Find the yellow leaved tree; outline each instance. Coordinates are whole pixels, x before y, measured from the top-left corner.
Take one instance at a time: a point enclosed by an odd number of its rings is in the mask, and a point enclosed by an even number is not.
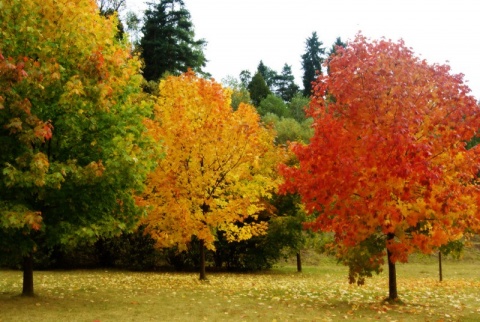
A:
[[[147,183],[148,187],[140,203],[148,205],[150,209],[148,216],[144,221],[151,236],[156,240],[159,247],[168,247],[177,246],[183,250],[194,236],[200,241],[200,279],[205,279],[205,248],[213,249],[217,231],[224,231],[229,241],[246,240],[253,236],[263,234],[266,230],[266,224],[255,222],[256,217],[265,207],[265,202],[276,189],[278,182],[276,167],[282,154],[274,145],[274,133],[262,125],[254,107],[242,103],[236,111],[231,108],[230,92],[214,81],[199,78],[191,71],[177,77],[170,77],[160,82],[160,93],[155,111],[154,120],[149,123],[150,129],[164,149],[165,157],[159,160],[157,169],[149,175]]]

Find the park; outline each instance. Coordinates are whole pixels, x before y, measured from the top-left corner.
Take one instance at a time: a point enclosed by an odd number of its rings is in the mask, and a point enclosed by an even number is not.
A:
[[[125,0],[7,0],[0,2],[0,302],[0,321],[138,321],[335,321],[339,320],[440,321],[476,321],[480,315],[479,243],[480,223],[480,108],[462,74],[453,73],[449,65],[426,61],[402,40],[372,39],[360,32],[345,42],[339,36],[330,48],[324,48],[315,30],[306,40],[302,60],[303,88],[297,85],[290,65],[285,64],[280,74],[261,60],[254,74],[247,70],[219,82],[206,71],[205,39],[196,39],[190,15],[183,0],[162,0],[150,4],[141,19],[133,13],[120,17]]]

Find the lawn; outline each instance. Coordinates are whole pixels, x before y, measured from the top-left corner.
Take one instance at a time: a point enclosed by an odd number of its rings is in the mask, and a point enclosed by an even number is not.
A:
[[[21,271],[0,270],[0,321],[194,321],[336,321],[341,320],[374,321],[480,321],[480,274],[478,268],[480,262],[476,260],[444,261],[444,282],[438,282],[438,265],[434,257],[418,257],[413,263],[397,265],[399,295],[405,304],[391,305],[381,302],[388,294],[386,273],[367,280],[366,285],[360,287],[347,284],[346,267],[337,265],[329,259],[323,257],[316,266],[306,266],[302,274],[296,273],[294,267],[289,265],[279,266],[269,272],[250,274],[210,273],[208,282],[200,282],[195,273],[171,273],[159,272],[143,273],[99,270],[87,271],[35,271],[36,298],[26,298],[17,296],[21,291]]]

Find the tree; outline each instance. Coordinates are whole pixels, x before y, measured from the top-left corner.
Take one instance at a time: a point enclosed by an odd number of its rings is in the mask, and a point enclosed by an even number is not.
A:
[[[296,121],[301,123],[305,121],[306,119],[305,108],[309,105],[310,101],[310,99],[304,96],[299,92],[295,94],[291,100],[288,105],[289,107],[290,114]]]
[[[242,70],[239,75],[239,77],[240,81],[245,88],[247,88],[252,78],[250,71],[246,70]]]
[[[337,48],[341,47],[344,48],[348,45],[347,44],[341,40],[341,37],[337,37],[336,40],[332,46],[329,50],[327,54],[327,73],[330,74],[330,66],[329,68],[330,57],[336,54],[337,52]]]
[[[276,168],[279,157],[279,150],[273,145],[274,135],[270,130],[263,128],[254,107],[242,103],[235,112],[230,105],[230,92],[213,81],[198,78],[192,71],[177,77],[171,76],[160,82],[160,94],[155,111],[155,123],[150,127],[165,149],[165,158],[158,161],[158,167],[148,178],[143,204],[148,205],[150,209],[148,216],[144,221],[147,230],[157,242],[159,247],[169,247],[176,246],[183,251],[191,241],[193,235],[200,243],[200,279],[205,279],[205,247],[213,251],[217,232],[224,231],[227,241],[244,240],[263,233],[266,228],[264,223],[249,222],[248,219],[253,218],[265,207],[264,199],[269,197],[277,187]]]
[[[203,50],[206,44],[204,39],[195,40],[195,34],[189,11],[185,8],[184,1],[180,0],[162,0],[158,3],[150,3],[149,8],[145,11],[144,24],[142,29],[143,37],[140,42],[140,46],[142,51],[141,55],[145,63],[144,72],[144,76],[148,81],[157,80],[167,72],[177,75],[186,71],[190,68],[199,73],[203,73],[202,68],[205,67],[207,61],[204,55]]]
[[[271,94],[265,98],[261,101],[257,109],[259,114],[262,116],[267,115],[265,114],[271,113],[280,117],[288,117],[289,115],[289,111],[287,106],[285,102],[279,97],[275,95]]]
[[[261,73],[257,72],[253,77],[248,85],[247,89],[249,90],[251,99],[254,106],[258,107],[261,101],[267,97],[268,95],[272,94]]]
[[[291,66],[285,64],[282,70],[281,74],[276,77],[275,86],[275,93],[280,97],[286,102],[290,102],[294,96],[298,93],[299,89],[298,85],[295,84],[295,79],[292,73]]]
[[[307,38],[306,41],[305,53],[301,56],[302,60],[302,69],[304,70],[303,81],[304,91],[303,89],[304,96],[309,97],[312,93],[312,82],[316,79],[317,75],[322,75],[322,64],[324,60],[323,56],[325,55],[325,48],[322,47],[323,43],[319,40],[316,32],[313,32],[311,37]]]
[[[71,245],[93,242],[100,236],[111,236],[135,226],[140,210],[134,203],[134,193],[140,191],[151,163],[148,159],[153,147],[146,136],[143,121],[151,112],[151,108],[139,100],[141,78],[139,61],[131,56],[129,44],[115,38],[117,21],[114,16],[107,18],[100,16],[95,2],[79,0],[74,6],[62,0],[3,1],[0,13],[0,28],[3,37],[0,48],[0,143],[2,150],[0,157],[0,251],[24,259],[24,274],[23,295],[34,295],[32,263],[33,252],[41,245]]]
[[[273,126],[277,134],[275,141],[276,145],[286,145],[292,142],[299,142],[308,143],[313,134],[312,123],[312,119],[310,118],[302,122],[298,122],[298,121],[292,118],[286,118],[280,117],[272,113],[269,113],[262,117],[262,121],[265,123]]]
[[[97,1],[99,10],[101,15],[108,17],[112,15],[117,15],[117,18],[121,10],[125,8],[126,5],[125,0],[99,0]],[[118,18],[117,23],[117,38],[121,39],[125,33],[125,29],[123,24]]]
[[[105,16],[107,16],[115,12],[119,12],[126,7],[126,1],[124,0],[97,0],[98,8],[101,14]]]
[[[278,242],[279,247],[286,248],[289,252],[296,254],[297,262],[297,271],[302,272],[302,263],[300,250],[306,245],[306,236],[303,227],[303,223],[307,221],[306,215],[302,208],[298,194],[290,194],[280,195],[276,194],[271,202],[276,210],[277,216],[271,219],[267,236]],[[313,134],[312,123],[312,119],[310,118],[301,122],[293,118],[286,118],[270,113],[261,118],[267,124],[272,124],[276,131],[277,135],[275,142],[278,145],[287,145],[295,141],[304,143],[308,143]],[[296,163],[294,155],[290,155],[289,163]]]
[[[341,37],[337,37],[333,45],[332,46],[329,50],[327,54],[327,56],[329,56],[333,55],[337,53],[339,47],[343,48],[347,47],[347,43],[343,42],[341,39]]]
[[[135,49],[135,51],[138,50],[139,45],[139,41],[140,25],[141,21],[139,17],[136,13],[132,11],[128,11],[125,15],[125,21],[126,29],[129,34],[130,38],[129,36],[131,42]]]
[[[276,84],[277,74],[274,70],[264,64],[261,60],[257,68],[257,72],[261,74],[270,90],[274,88]]]
[[[233,77],[229,76],[222,80],[222,84],[226,87],[230,88],[232,90],[231,99],[231,107],[236,111],[241,103],[250,104],[251,102],[250,94],[246,88],[241,81],[239,81]]]
[[[416,57],[401,41],[394,43],[386,40],[370,41],[360,35],[344,49],[338,47],[338,54],[330,61],[331,75],[320,76],[315,85],[309,113],[314,119],[315,133],[309,145],[295,144],[292,148],[299,161],[299,166],[282,166],[281,171],[286,181],[282,188],[283,192],[299,192],[308,212],[316,216],[315,222],[310,225],[311,229],[334,232],[336,242],[330,247],[343,262],[350,266],[350,282],[363,283],[363,278],[381,269],[386,249],[389,271],[389,300],[397,300],[395,265],[396,261],[407,262],[409,254],[415,251],[431,253],[450,242],[461,239],[464,229],[479,230],[478,194],[479,146],[467,149],[466,145],[476,134],[480,125],[480,113],[473,97],[468,95],[469,89],[463,84],[462,75],[451,75],[448,65],[430,65]]]

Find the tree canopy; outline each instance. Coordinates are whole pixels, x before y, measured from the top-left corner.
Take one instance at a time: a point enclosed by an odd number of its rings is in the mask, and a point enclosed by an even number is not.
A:
[[[261,73],[257,71],[249,83],[247,88],[250,93],[250,95],[253,105],[257,107],[259,106],[261,101],[267,97],[268,95],[272,94]]]
[[[113,235],[134,226],[140,211],[134,203],[134,193],[142,189],[146,173],[150,168],[149,153],[153,151],[146,136],[143,121],[151,112],[151,108],[139,100],[141,78],[139,61],[131,56],[129,44],[115,38],[117,22],[115,16],[101,17],[94,1],[78,0],[73,6],[68,1],[46,0],[11,1],[7,0],[0,11],[0,28],[2,35],[0,47],[0,143],[2,150],[0,157],[0,248],[4,251],[30,259],[37,243],[72,245],[82,242],[91,242],[103,235]],[[24,294],[33,295],[33,281],[24,285]]]
[[[167,72],[176,75],[186,72],[190,68],[198,73],[202,73],[207,61],[203,52],[206,42],[204,39],[195,40],[195,34],[193,25],[190,14],[182,0],[162,0],[157,3],[150,3],[149,8],[145,11],[144,22],[142,29],[143,37],[140,41],[141,54],[145,64],[144,69],[144,76],[148,81],[157,80]]]
[[[290,102],[295,95],[299,92],[299,86],[295,84],[295,79],[292,72],[291,65],[285,64],[282,69],[281,74],[277,75],[275,83],[275,90],[276,94],[280,97],[286,102]]]
[[[305,44],[305,53],[301,56],[302,62],[302,69],[304,70],[303,79],[303,84],[304,88],[303,90],[304,96],[309,97],[312,93],[312,82],[316,79],[317,75],[322,75],[322,64],[324,59],[323,57],[325,54],[325,48],[321,46],[324,44],[319,40],[316,32],[313,32],[311,36],[306,39]]]
[[[387,249],[390,273],[390,299],[397,298],[394,263],[398,261],[405,262],[413,251],[428,253],[462,237],[465,230],[479,228],[479,200],[478,179],[480,150],[478,146],[467,149],[466,145],[476,134],[480,126],[480,114],[474,98],[468,95],[470,89],[463,84],[462,75],[452,75],[448,66],[428,63],[418,58],[400,41],[396,43],[384,40],[370,41],[360,35],[345,48],[337,48],[337,54],[330,60],[330,75],[321,75],[315,85],[309,113],[314,119],[315,133],[309,145],[295,144],[292,148],[299,161],[298,166],[283,166],[281,171],[287,180],[282,188],[284,192],[299,192],[309,214],[316,215],[316,220],[309,225],[312,229],[334,232],[336,242],[331,246],[341,260],[350,265],[350,278],[360,282],[373,271],[378,271]]]
[[[289,112],[287,104],[279,97],[275,95],[271,94],[268,95],[268,96],[261,101],[257,109],[258,113],[262,116],[267,115],[265,114],[271,113],[280,117],[287,117],[289,116]]]
[[[183,250],[194,235],[200,242],[201,252],[204,244],[208,249],[213,249],[217,231],[224,231],[228,241],[248,239],[252,236],[264,233],[266,228],[264,222],[257,223],[248,220],[256,217],[265,206],[265,201],[277,187],[276,166],[282,154],[274,145],[274,133],[263,127],[254,107],[247,104],[241,103],[235,112],[230,105],[230,89],[224,89],[217,83],[197,77],[192,71],[177,77],[171,76],[160,82],[160,94],[155,111],[155,117],[150,129],[165,148],[165,157],[159,160],[157,169],[148,177],[147,189],[141,202],[151,207],[145,222],[148,231],[161,247],[177,246]],[[205,278],[204,266],[199,278]]]

